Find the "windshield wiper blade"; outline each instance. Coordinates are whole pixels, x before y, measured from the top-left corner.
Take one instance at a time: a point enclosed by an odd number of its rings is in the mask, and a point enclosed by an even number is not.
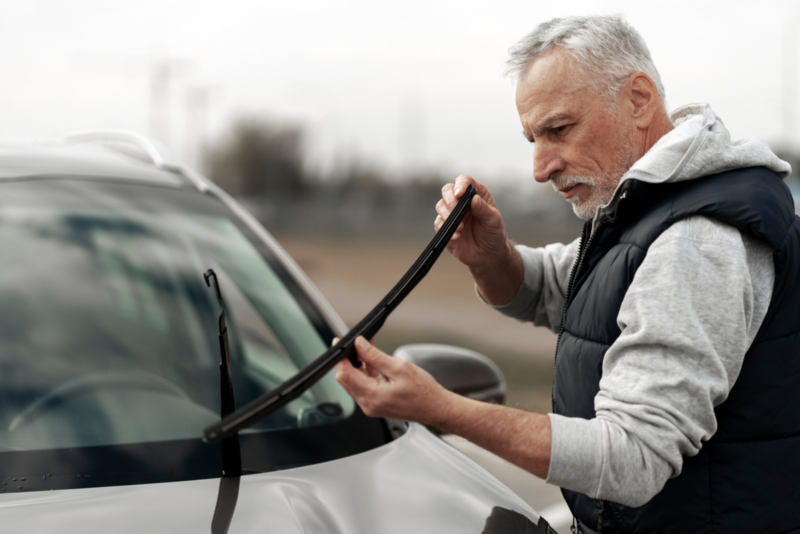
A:
[[[220,366],[220,380],[221,414],[222,419],[235,413],[234,391],[232,381],[232,376],[225,307],[216,273],[210,268],[204,275],[205,282],[209,288],[213,279],[213,286],[221,309],[218,319],[218,337],[220,348],[221,361]],[[223,477],[241,477],[241,454],[238,434],[234,431],[224,437],[221,444],[223,471]]]
[[[477,191],[470,185],[442,226],[421,254],[391,291],[354,327],[336,344],[285,382],[214,424],[204,429],[203,440],[209,442],[219,441],[255,423],[278,410],[299,396],[318,381],[342,359],[349,358],[355,366],[360,366],[354,346],[355,339],[360,336],[370,339],[378,332],[388,316],[425,276],[443,251],[469,209],[471,201]]]

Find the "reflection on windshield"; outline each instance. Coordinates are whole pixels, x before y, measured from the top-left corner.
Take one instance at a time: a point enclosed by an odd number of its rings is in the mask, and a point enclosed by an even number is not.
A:
[[[201,275],[208,267],[216,270],[229,313],[229,331],[236,405],[240,407],[289,377],[325,350],[324,342],[274,272],[231,222],[221,217],[132,211],[5,207],[0,212],[0,408],[0,450],[32,450],[197,438],[205,426],[219,419],[219,355],[216,334],[217,301]],[[329,375],[306,394],[255,427],[253,431],[326,423],[325,417],[309,417],[318,405],[335,404],[349,417],[355,405]]]

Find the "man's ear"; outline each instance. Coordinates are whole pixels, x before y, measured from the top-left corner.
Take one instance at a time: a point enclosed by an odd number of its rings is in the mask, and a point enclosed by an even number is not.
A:
[[[630,118],[639,129],[646,129],[651,123],[656,113],[660,106],[660,101],[656,85],[649,76],[642,72],[636,72],[629,77],[622,92],[627,105],[626,107],[630,114]]]

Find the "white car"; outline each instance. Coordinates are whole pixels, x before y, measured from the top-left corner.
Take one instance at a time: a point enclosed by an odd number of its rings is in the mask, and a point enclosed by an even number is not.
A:
[[[333,337],[346,333],[344,324],[287,254],[264,229],[233,200],[206,179],[170,161],[147,138],[122,132],[99,132],[43,143],[0,146],[0,527],[3,532],[158,533],[321,533],[364,534],[549,532],[537,512],[493,476],[422,426],[366,417],[329,373],[286,407],[238,434],[242,476],[223,472],[223,446],[201,441],[203,429],[220,420],[226,388],[217,329],[220,304],[202,276],[209,268],[215,271],[225,301],[234,402],[240,407],[278,385],[326,350]],[[405,356],[433,369],[440,380],[482,399],[502,397],[502,382],[482,358],[454,348],[406,346]],[[454,365],[473,369],[469,385],[453,373]]]

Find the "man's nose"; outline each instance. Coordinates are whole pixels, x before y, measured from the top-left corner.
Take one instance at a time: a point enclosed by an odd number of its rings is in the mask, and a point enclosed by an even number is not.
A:
[[[555,172],[564,170],[564,163],[557,150],[543,142],[534,143],[534,154],[533,163],[534,179],[538,182],[545,183],[549,180],[551,175]]]

